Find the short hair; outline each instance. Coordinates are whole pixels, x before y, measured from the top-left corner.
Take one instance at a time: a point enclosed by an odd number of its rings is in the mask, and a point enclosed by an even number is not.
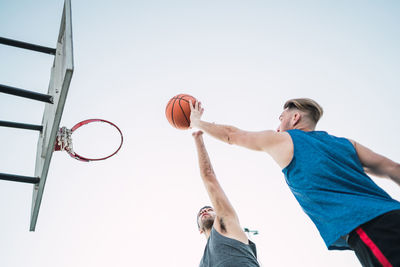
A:
[[[322,116],[323,114],[323,110],[321,106],[315,101],[311,99],[307,98],[299,98],[295,99],[292,99],[287,101],[284,105],[284,109],[288,108],[289,109],[295,108],[306,113],[312,121],[316,124]]]
[[[210,208],[213,209],[213,207],[209,206],[205,205],[207,206],[204,206],[201,208],[199,210],[196,217],[196,220],[198,228],[200,229],[200,226],[198,221],[199,215],[202,210],[206,208]]]

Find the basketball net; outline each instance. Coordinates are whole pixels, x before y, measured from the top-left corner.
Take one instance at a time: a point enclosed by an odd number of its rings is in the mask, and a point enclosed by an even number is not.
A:
[[[69,129],[65,127],[61,127],[57,133],[56,142],[54,146],[54,151],[65,151],[72,157],[78,160],[86,162],[93,161],[97,161],[104,160],[111,157],[117,153],[120,149],[123,143],[123,135],[120,129],[114,124],[106,120],[100,119],[89,119],[78,123],[73,127]],[[73,132],[82,126],[95,122],[103,122],[108,124],[114,127],[118,131],[120,135],[121,141],[118,148],[111,154],[107,156],[98,158],[90,158],[82,156],[73,151],[72,136]]]
[[[60,128],[57,134],[56,142],[54,151],[66,151],[70,153],[74,154],[73,149],[71,134],[72,136],[72,130],[67,128],[68,127],[64,127]]]

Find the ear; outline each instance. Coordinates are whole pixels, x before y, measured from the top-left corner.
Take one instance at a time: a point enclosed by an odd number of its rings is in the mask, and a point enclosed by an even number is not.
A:
[[[292,119],[293,126],[296,126],[300,121],[302,117],[302,114],[300,112],[296,111],[297,112],[294,112]]]
[[[199,229],[199,233],[202,234],[205,232],[201,229]]]

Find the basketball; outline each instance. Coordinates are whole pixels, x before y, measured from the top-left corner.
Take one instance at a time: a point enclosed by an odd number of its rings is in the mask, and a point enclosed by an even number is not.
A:
[[[190,117],[191,111],[190,107],[189,100],[191,100],[193,105],[198,101],[192,96],[185,94],[179,94],[170,99],[166,107],[165,113],[168,121],[173,127],[184,130],[189,128],[190,124]]]

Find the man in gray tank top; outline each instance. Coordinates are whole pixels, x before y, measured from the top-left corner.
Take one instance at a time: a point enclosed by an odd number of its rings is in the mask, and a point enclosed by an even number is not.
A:
[[[208,156],[203,140],[201,130],[192,134],[195,140],[199,162],[201,176],[211,201],[214,208],[207,206],[201,208],[197,215],[197,222],[200,233],[205,235],[207,242],[202,259],[201,258],[200,267],[210,266],[215,267],[252,267],[259,266],[256,253],[256,247],[254,243],[248,239],[240,225],[238,217],[235,211],[217,180]]]

